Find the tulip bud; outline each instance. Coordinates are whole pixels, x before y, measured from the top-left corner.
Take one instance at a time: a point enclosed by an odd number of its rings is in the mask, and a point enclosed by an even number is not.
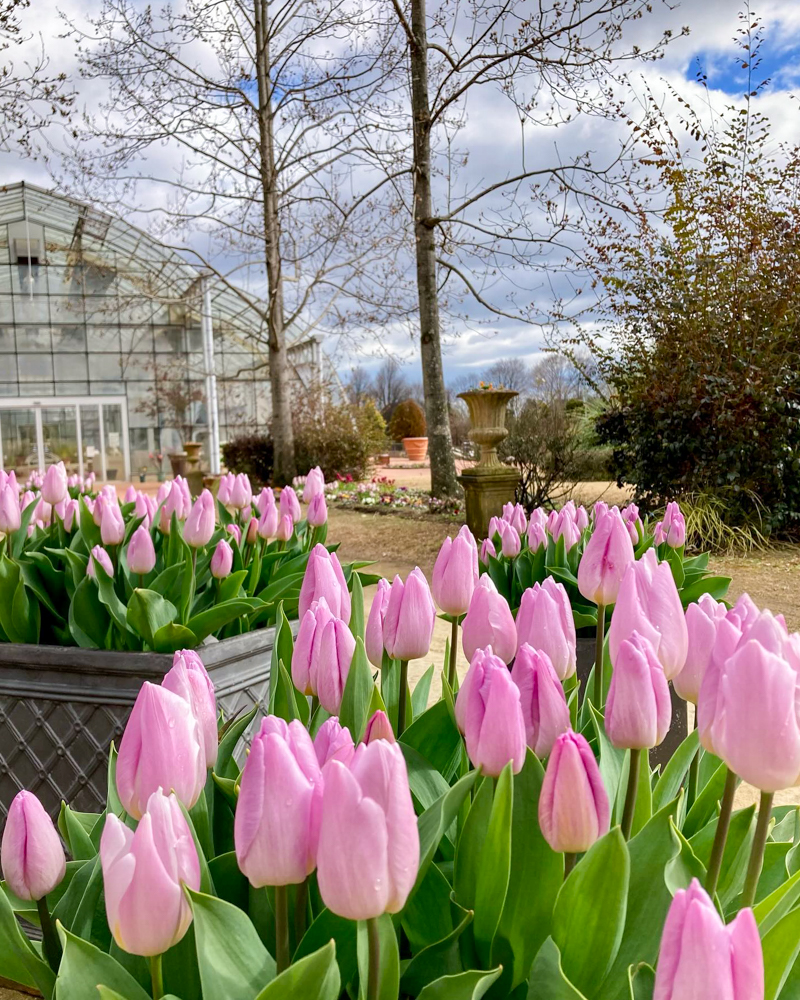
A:
[[[546,530],[547,529],[548,515],[544,508],[540,506],[534,509],[530,515],[529,524],[529,531],[531,524],[537,524],[542,528]]]
[[[457,695],[456,718],[463,727],[468,755],[474,766],[482,768],[485,774],[496,778],[510,761],[513,772],[518,773],[524,765],[526,732],[519,692],[505,664],[488,649],[476,653],[464,682]]]
[[[218,733],[216,700],[214,686],[198,653],[192,650],[185,649],[174,653],[172,667],[164,676],[162,686],[183,698],[188,702],[198,723],[200,735],[202,740],[207,768],[213,768],[217,758],[219,738]]]
[[[36,500],[36,495],[32,491],[28,490],[22,496],[20,500],[20,510],[23,511],[27,508],[28,505]],[[91,512],[92,508],[89,508]]]
[[[635,631],[650,641],[669,681],[677,675],[685,663],[688,645],[688,633],[682,606],[669,563],[659,563],[655,552],[651,547],[639,560],[628,565],[619,590],[608,637],[611,662],[615,666],[620,644]]]
[[[711,736],[714,751],[743,780],[765,792],[775,792],[795,785],[800,775],[800,679],[795,669],[782,657],[768,651],[756,640],[744,641],[723,665],[718,682],[717,702]]]
[[[199,548],[208,544],[214,532],[216,512],[213,497],[208,490],[204,489],[193,506],[184,525],[183,536],[185,541],[193,548]]]
[[[254,502],[260,516],[261,514],[262,516],[269,507],[275,507],[275,500],[273,491],[267,487],[263,487],[259,496]]]
[[[258,527],[258,533],[259,537],[265,540],[276,536],[279,522],[279,515],[277,507],[273,500],[272,504],[264,503],[264,509],[259,520]]]
[[[212,576],[216,579],[224,579],[230,574],[233,562],[233,550],[226,540],[220,540],[215,549],[210,564],[210,569]]]
[[[151,527],[155,511],[155,507],[150,497],[140,492],[136,497],[133,515],[134,518],[143,518],[142,525],[148,529]]]
[[[218,485],[217,494],[218,501],[224,506],[230,505],[231,501],[231,492],[233,484],[235,481],[235,475],[229,472],[221,477]]]
[[[288,542],[292,537],[294,530],[294,526],[292,518],[289,514],[283,514],[280,518],[276,534],[277,540],[281,542]]]
[[[116,778],[119,797],[127,812],[136,819],[140,819],[147,807],[148,799],[158,788],[170,788],[189,810],[202,794],[206,778],[206,761],[198,722],[183,698],[164,687],[145,682],[139,692],[121,740],[117,762]]]
[[[684,517],[677,502],[667,503],[665,515],[662,525],[662,531],[664,535],[664,540],[670,548],[680,548],[684,546],[686,537],[686,526]]]
[[[306,695],[317,696],[316,666],[319,661],[319,649],[325,625],[334,618],[324,597],[313,603],[302,617],[292,653],[291,670],[293,684],[297,690]]]
[[[64,878],[66,871],[65,856],[61,841],[52,821],[34,793],[22,790],[14,798],[9,808],[0,851],[0,861],[4,878],[11,891],[20,898],[26,900],[39,900],[51,892]]]
[[[488,537],[481,541],[480,555],[480,559],[484,564],[488,564],[489,556],[497,557],[496,549],[491,539]]]
[[[230,488],[230,496],[229,501],[230,505],[241,510],[249,505],[252,499],[252,489],[250,484],[249,477],[245,474],[241,473],[236,475],[234,480]]]
[[[575,523],[573,511],[566,506],[558,514],[551,527],[551,531],[554,541],[558,541],[563,536],[565,551],[568,551],[579,543],[581,536],[581,532]]]
[[[515,528],[509,523],[501,520],[500,525],[502,526],[500,530],[501,546],[502,555],[507,558],[514,558],[520,553],[521,543],[520,537]]]
[[[584,506],[579,505],[575,513],[575,522],[576,526],[581,534],[588,527],[589,521],[588,514]]]
[[[321,706],[332,715],[338,715],[346,682],[355,648],[356,641],[344,620],[333,618],[323,626],[319,642],[314,651],[316,659],[312,663],[312,683],[316,682],[317,693]]]
[[[548,762],[539,800],[538,813],[540,827],[545,840],[555,852],[580,853],[587,851],[595,841],[608,832],[610,817],[609,801],[596,760],[584,736],[570,730],[556,738]]]
[[[682,669],[673,679],[674,688],[680,697],[696,705],[698,700],[701,683],[711,657],[716,638],[718,621],[726,616],[726,605],[716,601],[708,594],[703,594],[697,602],[690,604],[686,610],[685,617],[687,629],[687,657]]]
[[[383,643],[383,628],[391,590],[388,580],[382,578],[378,581],[376,593],[373,598],[365,630],[365,648],[369,661],[376,667],[380,669],[382,665],[384,648]],[[436,571],[434,568],[434,580]]]
[[[246,543],[249,545],[254,545],[258,537],[258,521],[255,517],[251,517],[249,521],[246,533]]]
[[[498,592],[496,586],[488,575],[484,573],[475,589],[462,628],[462,643],[465,656],[471,662],[476,650],[491,646],[497,656],[507,663],[513,659],[517,646],[517,637],[516,626],[506,599]]]
[[[49,525],[52,518],[52,507],[42,499],[40,499],[36,506],[32,520],[33,521],[42,526]]]
[[[573,675],[576,669],[576,632],[569,598],[563,585],[548,576],[541,585],[537,583],[524,591],[517,616],[516,624],[519,646],[525,643],[546,653],[559,678],[563,680]]]
[[[578,568],[578,588],[585,598],[599,605],[615,604],[624,572],[634,559],[632,542],[618,509],[609,510],[598,503],[595,507],[595,522],[594,529],[583,552]]]
[[[383,628],[384,646],[391,659],[409,660],[425,656],[429,650],[435,624],[436,612],[426,578],[419,568],[415,566],[404,584],[400,577],[396,576],[391,587]]]
[[[169,491],[161,507],[161,511],[159,521],[159,530],[165,534],[169,534],[171,527],[171,521],[173,512],[179,520],[183,519],[184,513],[184,496],[181,488],[177,481],[172,481]]]
[[[275,716],[267,716],[262,722],[242,772],[234,825],[234,841],[239,867],[253,886],[300,884],[315,869],[319,835],[320,803],[323,786],[322,775],[313,743],[305,727],[297,719],[289,723]]]
[[[352,920],[361,920],[401,911],[416,880],[419,863],[419,834],[409,787],[406,764],[398,744],[378,739],[369,745],[361,744],[357,747],[349,769],[339,761],[331,761],[326,769],[317,863],[318,883],[323,902],[334,913]]]
[[[315,496],[324,495],[325,483],[324,476],[319,466],[317,466],[309,471],[306,477],[303,493],[303,502],[310,505]]]
[[[548,542],[546,528],[537,521],[531,520],[528,528],[527,537],[529,549],[535,553],[539,548],[547,546]]]
[[[101,566],[108,576],[113,579],[114,575],[114,568],[110,556],[101,546],[97,545],[92,548],[87,566],[87,575],[96,579],[96,565]]]
[[[131,955],[156,956],[164,953],[183,938],[192,921],[192,912],[184,891],[184,885],[197,892],[200,886],[200,864],[191,833],[175,794],[166,795],[160,787],[149,798],[136,830],[132,831],[112,813],[107,816],[100,843],[100,859],[102,867],[108,923],[116,944]]]
[[[721,919],[713,903],[697,879],[693,879],[688,889],[677,889],[671,904],[663,931],[656,970],[653,1000],[685,1000],[690,997],[701,997],[705,1000],[764,1000],[764,965],[761,941],[752,909],[742,909],[728,925]]]
[[[156,562],[156,554],[150,532],[141,524],[134,532],[127,547],[126,555],[129,572],[139,575],[145,575],[151,572]]]
[[[337,760],[344,764],[348,767],[356,750],[349,729],[340,725],[338,718],[332,716],[321,725],[314,739],[314,748],[320,768],[324,768],[330,760]]]
[[[235,539],[237,546],[241,546],[241,541],[242,535],[240,526],[230,522],[225,528],[226,532]]]
[[[281,491],[279,501],[279,508],[281,517],[289,515],[293,522],[299,522],[302,517],[302,513],[299,500],[296,493],[293,488],[289,486],[285,486]]]
[[[519,504],[515,504],[508,502],[503,507],[503,520],[514,527],[514,528],[520,536],[525,533],[527,526],[527,518],[523,507]]]
[[[732,612],[719,620],[715,639],[700,686],[697,703],[697,727],[700,744],[710,753],[716,754],[713,743],[714,724],[719,709],[720,679],[724,664],[737,649],[742,639],[742,633],[737,624],[738,619]]]
[[[303,616],[313,602],[324,597],[333,615],[349,624],[351,613],[351,599],[338,558],[335,553],[329,553],[323,544],[316,544],[310,554],[299,597],[299,617]]]
[[[320,527],[327,522],[328,514],[327,506],[324,491],[314,495],[310,502],[307,513],[307,520],[309,525],[314,528]]]
[[[78,511],[78,501],[74,499],[69,499],[64,504],[64,512],[62,518],[63,525],[66,532],[70,533],[73,529]]]
[[[503,526],[505,523],[502,519],[494,515],[489,522],[487,533],[487,537],[495,541],[499,544],[502,540],[502,536]]]
[[[469,528],[464,524],[455,538],[445,538],[438,554],[434,567],[432,581],[432,591],[437,604],[447,615],[460,616],[466,612],[479,576],[477,544]]]
[[[41,488],[42,497],[45,502],[52,505],[59,502],[67,497],[68,493],[67,475],[63,461],[48,467]]]
[[[660,744],[668,732],[671,719],[671,703],[668,683],[660,663],[649,641],[634,630],[630,638],[622,641],[615,660],[605,713],[606,732],[610,740],[616,747],[630,749],[648,749]]]
[[[395,737],[388,717],[385,712],[381,710],[377,710],[372,716],[368,722],[362,740],[363,742],[369,744],[376,740],[381,739],[391,742],[395,742]]]
[[[13,532],[19,529],[21,522],[21,515],[17,491],[7,483],[0,492],[0,531],[6,534]]]
[[[526,743],[539,758],[548,757],[556,737],[570,729],[570,717],[565,695],[557,674],[547,654],[524,643],[518,650],[511,673],[512,679],[520,691],[520,700],[525,728]]]
[[[137,497],[138,493],[135,487],[131,483],[127,488],[124,495],[124,504],[134,503]]]

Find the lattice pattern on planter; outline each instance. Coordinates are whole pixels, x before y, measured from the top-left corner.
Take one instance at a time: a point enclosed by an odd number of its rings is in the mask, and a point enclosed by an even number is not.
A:
[[[4,732],[0,757],[0,821],[4,822],[10,802],[20,789],[26,788],[37,795],[48,812],[56,818],[63,798],[77,811],[102,812],[106,797],[108,752],[112,739],[118,744],[131,706],[88,704],[32,697],[19,699],[3,694],[0,698],[0,727]]]

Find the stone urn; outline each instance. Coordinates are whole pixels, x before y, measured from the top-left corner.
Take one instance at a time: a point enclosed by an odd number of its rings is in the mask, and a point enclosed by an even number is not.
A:
[[[200,454],[202,447],[202,442],[194,441],[187,441],[184,445],[184,449],[186,453],[188,465],[191,471],[197,468],[200,462]]]
[[[497,446],[504,440],[508,433],[505,423],[507,404],[519,394],[513,390],[495,389],[475,389],[458,394],[468,405],[471,427],[469,437],[480,449],[479,460],[475,466],[464,469],[458,479],[464,489],[467,523],[474,535],[481,539],[487,536],[489,522],[492,516],[500,515],[504,504],[514,499],[520,475],[517,469],[503,464],[497,456]]]
[[[427,456],[428,442],[428,437],[407,437],[402,439],[403,448],[409,461],[416,462],[423,462]]]

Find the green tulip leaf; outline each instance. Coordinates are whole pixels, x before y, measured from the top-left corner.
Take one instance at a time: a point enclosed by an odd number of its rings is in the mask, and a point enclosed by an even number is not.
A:
[[[391,916],[387,913],[377,918],[379,942],[379,972],[378,987],[375,1000],[397,1000],[399,989],[399,953],[396,933]],[[369,968],[368,930],[366,921],[359,921],[357,933],[357,952],[359,983],[359,1000],[366,1000]]]
[[[240,739],[254,720],[258,711],[256,706],[247,713],[237,717],[226,724],[220,741],[215,769],[215,773],[225,778],[237,778],[240,770],[233,760],[233,754]]]
[[[331,940],[335,941],[336,951],[336,959],[340,972],[341,982],[351,983],[356,977],[358,971],[357,956],[357,923],[335,914],[327,909],[323,909],[308,928],[293,956],[293,963],[309,956],[323,948]]]
[[[5,892],[0,892],[0,972],[5,977],[24,986],[38,990],[47,998],[52,998],[55,982],[55,976],[51,969],[42,959],[24,933],[14,914],[11,904]]]
[[[410,789],[417,811],[421,812],[428,808],[447,791],[450,787],[438,770],[413,748],[406,745],[401,738],[399,745],[406,762]]]
[[[88,576],[84,576],[78,584],[69,607],[68,620],[70,631],[76,642],[83,648],[104,648],[110,620],[108,612],[100,600],[96,586]],[[2,600],[2,591],[0,587],[0,603]],[[2,613],[0,609],[0,623],[2,623]]]
[[[133,590],[128,602],[126,621],[129,628],[139,634],[151,649],[156,649],[155,634],[164,626],[171,624],[176,620],[178,612],[176,607],[153,590],[138,589]]]
[[[260,602],[253,603],[251,599],[244,599],[240,598],[217,604],[206,610],[192,616],[185,624],[195,635],[198,643],[202,642],[207,636],[217,632],[227,624],[243,615],[247,615],[261,606]]]
[[[468,971],[453,975],[444,976],[427,985],[418,996],[418,1000],[481,1000],[500,976],[503,969],[497,968],[486,972],[475,970]]]
[[[401,994],[417,995],[425,986],[443,976],[453,976],[463,971],[459,948],[459,939],[472,921],[473,914],[458,907],[456,911],[461,918],[455,927],[451,909],[445,910],[443,904],[446,900],[449,905],[451,894],[449,884],[439,869],[432,865],[410,908],[407,904],[403,912],[403,927],[409,937],[409,941],[415,954],[403,971],[401,982]],[[429,911],[426,919],[426,905],[434,912]]]
[[[76,861],[84,861],[92,858],[98,853],[90,838],[90,832],[99,817],[95,814],[82,814],[73,812],[67,804],[62,801],[58,822],[58,828],[68,847],[70,853]],[[89,816],[92,824],[88,827],[81,821],[81,816]]]
[[[671,819],[671,831],[676,850],[674,857],[667,863],[664,869],[664,879],[668,889],[674,895],[677,889],[687,889],[695,877],[701,884],[705,882],[706,869],[694,853],[689,842]]]
[[[754,915],[759,927],[759,931],[762,937],[784,916],[794,908],[800,898],[800,871],[793,874],[789,879],[753,907]]]
[[[473,930],[478,955],[484,968],[491,964],[491,946],[504,907],[511,869],[512,821],[514,790],[512,771],[510,762],[505,767],[496,781],[486,836],[482,849],[476,880]],[[484,784],[491,787],[491,783],[485,779]]]
[[[342,726],[348,728],[356,744],[360,741],[368,720],[367,714],[370,704],[374,685],[370,666],[365,649],[363,640],[360,636],[356,638],[355,649],[346,680],[341,703],[339,719]]]
[[[599,769],[607,792],[612,814],[612,823],[619,821],[624,803],[624,792],[627,784],[626,780],[627,770],[626,757],[627,751],[614,747],[606,735],[603,717],[591,702],[588,702],[594,728],[600,750]]]
[[[114,580],[97,561],[93,560],[95,568],[95,578],[100,601],[106,606],[111,617],[124,634],[129,630],[127,619],[127,609],[118,596],[114,587]]]
[[[630,1000],[652,1000],[655,983],[655,972],[653,967],[645,963],[642,963],[637,966],[631,966],[628,971]]]
[[[529,986],[526,1000],[588,1000],[567,978],[563,971],[559,949],[551,937],[548,937],[542,945],[535,959],[529,978]]]
[[[449,782],[456,772],[461,758],[462,738],[451,716],[445,701],[440,700],[413,721],[402,735],[401,742],[417,751]]]
[[[426,710],[432,681],[436,667],[432,663],[422,676],[417,682],[413,690],[411,700],[414,720],[420,718]]]
[[[698,731],[694,729],[679,746],[666,765],[656,784],[653,794],[653,811],[658,812],[676,797],[694,757],[699,751]]]
[[[341,986],[340,974],[336,961],[334,941],[329,941],[326,946],[296,962],[271,982],[256,996],[255,1000],[314,1000],[337,1000],[340,994]]]
[[[349,625],[352,635],[356,638],[361,637],[363,641],[365,634],[365,617],[363,587],[362,582],[357,573],[352,575],[350,579],[351,597],[351,616]]]
[[[800,909],[795,909],[784,916],[763,936],[762,943],[765,977],[765,985],[764,1000],[777,1000],[800,954]]]
[[[570,982],[575,984],[590,1000],[601,997],[600,987],[618,952],[624,932],[630,874],[630,861],[628,848],[619,828],[615,828],[593,845],[566,879],[558,895],[554,909],[552,938],[560,949],[563,968]]]
[[[188,889],[186,891],[193,912],[197,959],[204,996],[224,998],[228,1000],[252,1000],[263,986],[274,981],[276,972],[275,961],[264,946],[253,924],[245,912],[224,900]]]
[[[184,649],[194,649],[198,644],[197,637],[190,629],[174,622],[168,622],[157,629],[153,636],[153,647],[156,652],[169,654]]]
[[[709,780],[705,785],[690,809],[682,826],[682,832],[687,839],[693,837],[708,821],[714,813],[722,796],[727,776],[727,766],[723,763],[718,766]]]
[[[149,995],[123,967],[110,955],[60,926],[59,931],[62,941],[63,955],[58,974],[55,996],[56,1000],[97,1000],[97,987],[100,983],[129,1000],[150,1000]]]
[[[480,785],[476,791],[469,809],[456,849],[454,869],[454,898],[461,907],[468,910],[475,910],[480,867],[483,862],[483,848],[488,832],[492,806],[492,780],[482,777]]]

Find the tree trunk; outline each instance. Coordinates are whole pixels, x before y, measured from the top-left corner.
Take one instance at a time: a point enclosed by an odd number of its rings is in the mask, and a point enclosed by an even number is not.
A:
[[[434,496],[452,495],[460,491],[456,479],[449,419],[448,400],[443,377],[435,250],[435,230],[423,221],[432,218],[430,122],[427,57],[426,0],[412,0],[411,28],[414,37],[410,41],[411,91],[414,144],[414,221],[417,279],[420,321],[420,343],[431,473],[431,489]]]
[[[256,70],[258,88],[260,151],[266,265],[268,284],[268,325],[269,371],[272,411],[272,434],[274,449],[273,479],[280,485],[290,482],[296,473],[289,366],[284,331],[283,294],[280,248],[280,224],[274,151],[273,116],[270,87],[270,59],[267,29],[268,21],[268,0],[255,0]]]

